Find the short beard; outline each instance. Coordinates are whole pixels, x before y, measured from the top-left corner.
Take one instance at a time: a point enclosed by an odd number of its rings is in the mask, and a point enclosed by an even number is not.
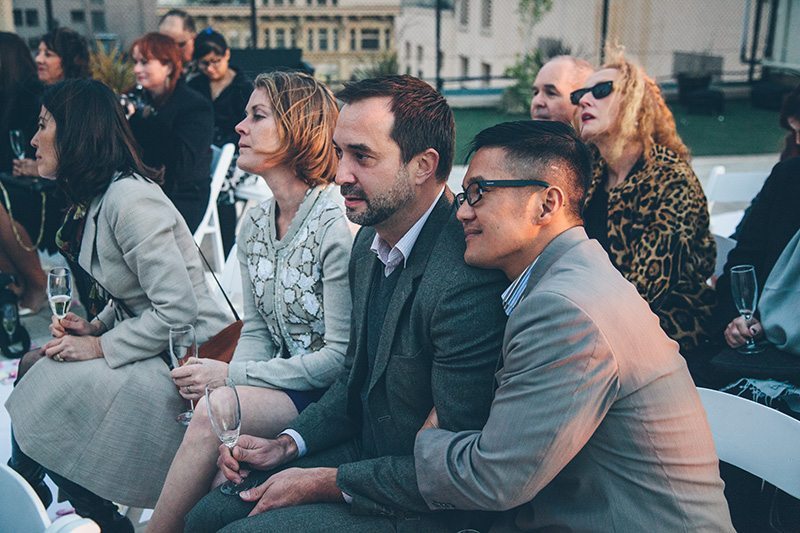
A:
[[[415,196],[413,188],[409,181],[409,173],[405,168],[401,168],[396,177],[391,189],[381,195],[377,195],[372,198],[367,198],[357,186],[350,184],[342,185],[341,192],[343,196],[358,195],[365,201],[366,209],[360,213],[350,209],[346,209],[347,218],[352,222],[361,226],[375,226],[387,220],[400,209],[407,205]]]

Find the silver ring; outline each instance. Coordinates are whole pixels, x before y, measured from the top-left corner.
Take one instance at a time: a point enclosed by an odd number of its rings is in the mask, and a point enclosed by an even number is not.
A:
[[[59,354],[55,354],[52,359],[58,362],[64,362],[64,361],[63,357]]]

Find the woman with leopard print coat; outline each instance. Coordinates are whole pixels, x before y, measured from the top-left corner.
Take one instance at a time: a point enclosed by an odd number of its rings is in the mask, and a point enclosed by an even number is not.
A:
[[[588,235],[601,243],[615,265],[649,303],[667,334],[679,343],[685,357],[707,340],[706,328],[714,303],[714,292],[705,282],[713,274],[716,253],[714,239],[709,230],[709,217],[706,199],[700,183],[688,162],[688,150],[677,134],[673,117],[666,105],[658,87],[639,67],[624,59],[621,50],[616,50],[611,61],[587,80],[585,88],[572,93],[573,102],[580,106],[580,134],[596,148],[592,180],[584,209],[585,224]]]

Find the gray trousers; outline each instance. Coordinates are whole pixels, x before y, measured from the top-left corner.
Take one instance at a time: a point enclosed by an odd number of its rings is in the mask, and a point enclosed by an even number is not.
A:
[[[273,510],[248,518],[247,516],[255,506],[255,502],[245,502],[237,495],[224,495],[216,488],[203,498],[185,518],[185,533],[211,533],[219,531],[227,533],[262,532],[345,532],[349,533],[432,532],[458,531],[461,527],[447,527],[448,513],[433,513],[408,517],[365,516],[352,514],[349,505],[345,503],[323,503],[303,505]],[[299,459],[269,472],[253,471],[248,478],[250,485],[260,484],[273,474],[286,468],[336,467],[342,464],[360,459],[357,447],[351,443]]]

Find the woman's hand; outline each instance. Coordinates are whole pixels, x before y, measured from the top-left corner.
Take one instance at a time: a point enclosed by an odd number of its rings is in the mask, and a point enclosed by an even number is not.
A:
[[[44,354],[48,357],[59,362],[70,362],[88,360],[103,357],[102,347],[99,337],[89,336],[79,336],[65,335],[49,342],[43,346]]]
[[[199,400],[204,394],[205,386],[210,382],[223,379],[228,376],[228,364],[216,360],[194,357],[189,359],[187,363],[180,367],[172,370],[171,375],[175,384],[179,387],[179,393],[184,399],[191,400]]]
[[[763,327],[757,319],[753,318],[748,325],[743,317],[737,317],[728,324],[724,333],[724,337],[727,344],[732,348],[737,348],[745,344],[751,338],[755,339],[759,337],[763,334]]]
[[[97,336],[102,333],[102,329],[99,323],[91,323],[76,314],[68,312],[63,319],[59,320],[56,316],[52,316],[51,320],[50,331],[53,337],[60,338],[68,334],[76,336]]]
[[[14,176],[38,176],[38,166],[35,160],[31,159],[14,159],[13,162],[13,167],[12,172]]]

